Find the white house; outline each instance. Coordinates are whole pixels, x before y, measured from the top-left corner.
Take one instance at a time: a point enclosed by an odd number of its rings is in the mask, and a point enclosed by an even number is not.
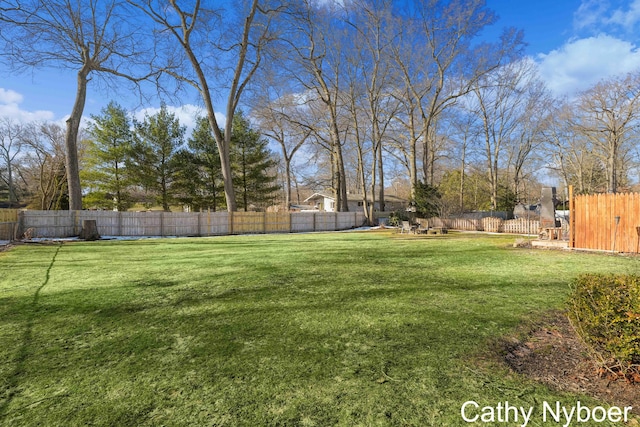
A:
[[[320,193],[315,193],[304,201],[304,203],[311,206],[313,211],[336,212],[336,202],[335,197]],[[385,211],[403,210],[407,207],[408,201],[392,195],[385,195]],[[364,210],[363,209],[362,195],[348,194],[347,198],[348,208],[350,212],[355,212]],[[377,200],[374,206],[374,210],[379,211],[379,204]]]

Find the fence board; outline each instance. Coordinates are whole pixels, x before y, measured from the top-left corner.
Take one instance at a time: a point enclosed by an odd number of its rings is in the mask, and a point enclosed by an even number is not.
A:
[[[209,236],[226,235],[231,234],[230,225],[231,225],[230,214],[227,212],[204,212],[199,214],[200,220],[200,236]]]
[[[436,217],[428,219],[429,227],[441,227],[453,230],[468,231],[480,231],[497,232],[515,234],[538,234],[540,227],[539,221],[535,220],[528,220],[523,218],[511,220],[502,220],[501,218],[487,217],[480,219],[441,218]]]
[[[315,223],[316,213],[310,212],[303,212],[299,213],[291,213],[291,232],[311,232],[316,231],[315,227]]]
[[[20,212],[21,229],[35,228],[34,237],[44,237],[48,238],[77,236],[80,232],[83,220],[96,220],[98,231],[102,236],[205,236],[235,234],[328,231],[353,228],[363,224],[365,220],[364,214],[359,212],[349,213],[318,212],[298,213],[281,212],[275,213],[253,212],[204,212],[198,213],[160,212],[64,211],[28,211]]]
[[[12,240],[14,239],[14,235],[15,229],[17,223],[15,222],[0,222],[0,240]]]
[[[18,214],[19,210],[15,209],[0,209],[0,223],[7,222],[17,222],[18,220]]]
[[[291,229],[291,214],[287,212],[269,212],[265,214],[265,233],[278,233],[289,232]]]
[[[580,195],[574,197],[573,208],[571,215],[574,219],[575,235],[575,248],[590,249],[631,253],[637,253],[639,248],[639,237],[635,227],[640,226],[640,193],[617,193],[613,194]],[[616,217],[620,218],[616,225]]]

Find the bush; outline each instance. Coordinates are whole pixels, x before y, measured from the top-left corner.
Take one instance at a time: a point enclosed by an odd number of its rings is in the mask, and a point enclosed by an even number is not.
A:
[[[571,286],[572,291],[568,304],[568,314],[577,332],[586,343],[593,349],[605,367],[611,370],[615,370],[625,375],[632,369],[637,372],[640,365],[640,276],[632,275],[610,275],[586,274],[578,277]]]
[[[388,226],[398,227],[401,225],[402,221],[406,221],[409,220],[407,213],[395,211],[390,214],[388,221]]]

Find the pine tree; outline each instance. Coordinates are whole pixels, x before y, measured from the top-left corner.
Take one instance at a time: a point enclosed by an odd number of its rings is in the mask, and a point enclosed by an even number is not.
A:
[[[224,189],[217,145],[211,131],[209,123],[206,117],[201,117],[196,120],[196,126],[188,143],[188,149],[183,149],[177,152],[174,160],[176,172],[174,186],[174,192],[176,199],[196,210],[209,209],[215,211],[225,207]]]
[[[85,166],[82,172],[82,177],[90,191],[85,198],[85,203],[89,206],[94,206],[122,211],[126,210],[132,205],[132,201],[129,189],[130,179],[126,165],[127,157],[131,150],[132,136],[130,130],[130,122],[126,111],[119,105],[113,101],[101,110],[101,115],[92,116],[93,122],[89,128],[90,139],[86,141]]]
[[[272,171],[277,164],[267,146],[267,141],[256,131],[252,129],[248,120],[240,110],[234,117],[231,141],[231,154],[232,168],[236,193],[236,201],[238,208],[248,211],[250,206],[256,209],[264,209],[275,201],[275,193],[280,189],[276,184],[276,178]]]
[[[185,127],[180,125],[179,120],[174,114],[169,112],[164,102],[159,112],[151,116],[146,116],[142,122],[134,122],[134,141],[130,158],[130,166],[135,172],[136,183],[142,187],[145,191],[153,195],[157,204],[161,205],[164,211],[170,211],[170,206],[173,200],[171,188],[174,182],[175,166],[174,156],[184,141]]]

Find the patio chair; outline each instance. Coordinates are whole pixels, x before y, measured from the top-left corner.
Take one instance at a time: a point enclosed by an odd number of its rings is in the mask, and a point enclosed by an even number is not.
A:
[[[402,221],[401,230],[401,234],[406,233],[404,232],[409,233],[413,231],[413,227],[412,227],[410,222],[408,221]]]

